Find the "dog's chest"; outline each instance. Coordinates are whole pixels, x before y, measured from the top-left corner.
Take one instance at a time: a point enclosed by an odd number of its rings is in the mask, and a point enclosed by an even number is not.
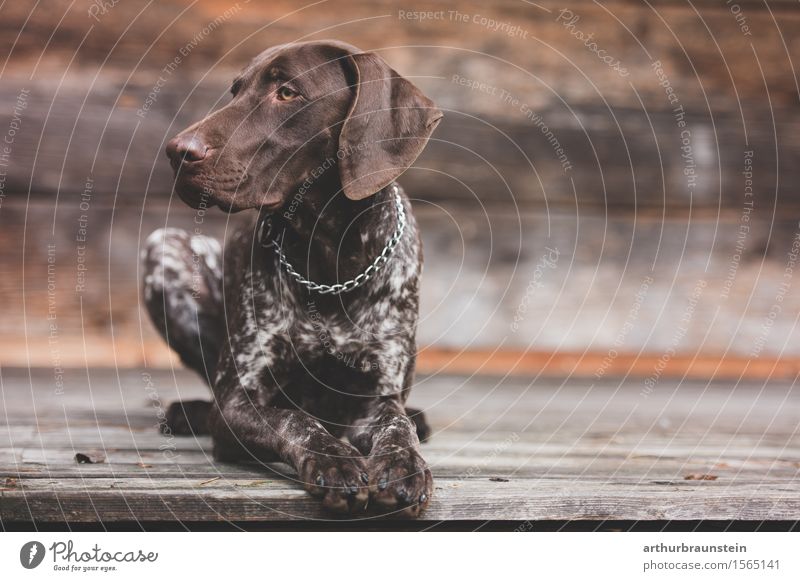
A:
[[[263,252],[254,256],[237,256],[239,261],[230,263],[241,268],[231,271],[225,287],[231,290],[231,317],[227,318],[233,362],[242,383],[262,386],[266,393],[272,393],[270,386],[283,390],[293,384],[308,383],[308,379],[346,384],[348,392],[375,389],[379,377],[403,378],[409,361],[415,351],[414,335],[418,310],[417,287],[419,267],[416,237],[409,237],[380,272],[355,292],[339,296],[321,295],[307,290],[286,276],[272,253]]]
[[[307,367],[319,363],[325,364],[342,363],[354,370],[368,371],[377,364],[372,360],[379,346],[397,332],[397,326],[389,323],[390,302],[387,297],[382,300],[370,300],[366,297],[362,301],[345,305],[340,300],[303,293],[284,293],[258,279],[247,277],[242,298],[243,315],[232,335],[234,339],[236,358],[241,366],[268,366],[289,371],[298,366]]]
[[[335,316],[328,313],[321,313],[317,308],[314,302],[310,301],[305,312],[296,312],[291,325],[286,330],[286,336],[291,341],[305,354],[310,355],[323,351],[333,354],[337,352],[352,352],[359,342],[360,335],[354,325],[341,316]]]

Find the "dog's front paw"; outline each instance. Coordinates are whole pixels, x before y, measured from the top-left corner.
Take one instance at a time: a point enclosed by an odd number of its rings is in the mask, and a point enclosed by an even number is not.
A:
[[[160,432],[177,436],[202,435],[209,435],[208,419],[212,405],[211,401],[197,400],[172,402],[167,409],[165,415],[164,422],[160,424]]]
[[[324,507],[334,512],[355,514],[366,510],[369,497],[368,478],[365,462],[356,449],[342,442],[340,446],[330,447],[323,452],[311,452],[304,465],[300,475],[308,492],[313,496],[321,497]]]
[[[427,506],[433,493],[433,479],[425,461],[418,452],[412,448],[403,448],[399,446],[391,446],[385,449],[373,451],[368,460],[369,478],[371,501],[378,509],[392,512],[393,515],[403,517],[417,517]]]

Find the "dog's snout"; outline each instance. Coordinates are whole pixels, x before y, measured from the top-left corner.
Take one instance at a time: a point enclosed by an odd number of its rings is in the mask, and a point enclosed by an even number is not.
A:
[[[168,142],[166,150],[169,158],[176,167],[183,162],[194,162],[204,159],[208,150],[208,146],[196,135],[184,135],[182,134],[175,137]]]

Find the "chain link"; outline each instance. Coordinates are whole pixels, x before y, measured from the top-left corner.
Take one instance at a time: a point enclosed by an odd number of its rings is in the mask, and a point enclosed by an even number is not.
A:
[[[397,228],[377,258],[361,273],[346,282],[329,285],[316,283],[305,278],[293,268],[282,251],[277,241],[273,239],[266,241],[264,237],[264,229],[267,222],[272,220],[270,216],[266,217],[262,222],[259,234],[262,246],[266,248],[273,247],[274,251],[278,257],[280,263],[289,275],[301,285],[312,291],[323,295],[327,294],[336,295],[349,292],[361,286],[382,268],[394,251],[404,232],[406,225],[406,216],[397,184],[393,183],[391,187],[394,194],[398,218]],[[271,229],[271,222],[268,227]],[[267,236],[271,233],[267,231]]]

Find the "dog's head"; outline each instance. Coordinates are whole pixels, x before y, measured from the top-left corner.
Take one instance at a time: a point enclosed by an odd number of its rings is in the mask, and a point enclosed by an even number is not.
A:
[[[323,183],[340,188],[349,199],[360,200],[382,189],[407,169],[421,152],[443,113],[413,84],[396,73],[379,56],[333,40],[276,46],[263,52],[233,81],[231,102],[178,134],[167,144],[167,154],[176,173],[176,192],[191,207],[216,205],[227,212],[262,207],[272,210],[279,208],[304,184]]]

